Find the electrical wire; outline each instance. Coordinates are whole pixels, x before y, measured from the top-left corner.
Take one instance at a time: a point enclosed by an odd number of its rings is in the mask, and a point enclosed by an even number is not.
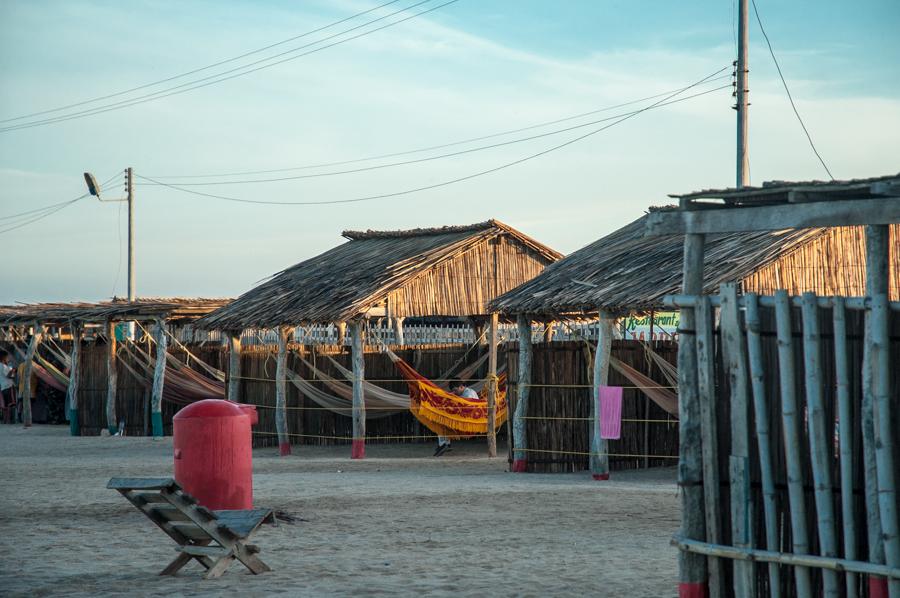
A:
[[[254,200],[220,195],[202,192],[166,183],[140,175],[134,175],[140,178],[166,187],[186,193],[210,198],[241,203],[264,205],[331,205],[355,203],[374,200],[392,198],[446,186],[465,181],[496,172],[531,160],[576,143],[632,118],[678,95],[683,92],[676,92],[638,111],[628,114],[617,120],[604,126],[544,150],[498,166],[460,177],[420,187],[395,192],[340,200],[311,201],[303,202],[282,202],[267,200]],[[703,78],[683,90],[686,90],[703,83],[730,67],[726,66]]]
[[[359,173],[392,167],[409,165],[462,155],[515,144],[560,134],[620,118],[624,116],[637,114],[640,110],[616,115],[556,130],[530,136],[429,157],[338,171],[272,178],[222,181],[178,183],[179,187],[196,186],[213,186],[278,182]],[[656,105],[654,109],[691,99],[731,87],[729,84],[688,96],[672,100]],[[163,183],[141,183],[145,185],[160,185]]]
[[[307,170],[360,163],[401,156],[410,155],[467,144],[535,129],[570,121],[623,107],[640,103],[681,91],[685,91],[685,88],[671,90],[634,100],[566,117],[509,130],[447,143],[410,150],[396,152],[361,158],[275,169],[184,175],[147,175],[155,179],[187,179],[258,175]],[[707,83],[733,77],[729,74],[710,79]]]
[[[322,31],[393,4],[400,0],[390,0],[390,1],[323,26],[266,46],[217,62],[172,76],[118,92],[54,108],[10,118],[0,120],[0,123],[4,123],[61,111],[72,108],[120,96],[168,82],[207,70],[248,57]]]
[[[793,98],[778,61],[774,52],[773,47],[762,23],[757,6],[756,1],[752,0],[753,7],[757,22],[763,35],[776,68],[794,113],[804,132],[811,148],[817,158],[832,181],[835,179],[816,147],[806,126],[796,106]]]
[[[457,2],[459,0],[449,0],[441,4],[406,17],[337,41],[273,62],[268,62],[274,59],[323,42],[383,20],[434,0],[420,0],[419,2],[389,14],[293,49],[218,73],[145,95],[57,117],[18,124],[0,128],[0,133],[46,125],[91,116],[177,95],[219,83],[304,57],[318,52],[374,33],[410,20]],[[258,64],[262,65],[248,70],[242,70]]]

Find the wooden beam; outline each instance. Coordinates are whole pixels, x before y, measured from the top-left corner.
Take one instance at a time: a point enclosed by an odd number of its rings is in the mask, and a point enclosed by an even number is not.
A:
[[[608,381],[609,365],[614,324],[614,318],[608,313],[601,310],[599,314],[598,325],[598,336],[593,367],[591,405],[591,444],[589,466],[593,479],[598,481],[609,480],[608,443],[601,435],[601,422],[602,414],[599,399],[600,386],[607,385]]]
[[[488,393],[487,400],[487,436],[488,456],[492,458],[497,456],[496,431],[496,406],[498,394],[497,361],[498,325],[498,313],[490,313],[489,338]]]
[[[352,404],[353,434],[351,452],[351,459],[365,459],[366,411],[363,386],[365,377],[364,370],[364,320],[358,319],[350,322],[349,326],[351,338],[351,353],[353,377],[352,384]]]
[[[514,414],[513,427],[513,440],[514,448],[512,472],[527,472],[527,424],[528,404],[532,379],[532,365],[533,357],[531,333],[531,320],[524,314],[518,314],[517,319],[517,327],[519,339],[518,370],[518,377],[516,389],[517,400]]]
[[[241,402],[240,399],[241,377],[241,331],[227,331],[228,355],[228,371],[227,400],[237,403]]]
[[[69,383],[67,391],[67,400],[70,428],[70,435],[75,436],[80,435],[80,428],[78,414],[78,396],[80,380],[80,365],[81,347],[82,327],[81,323],[73,323],[71,328],[72,330],[72,345],[70,363]]]
[[[42,338],[43,328],[38,322],[34,324],[32,337],[28,345],[24,361],[25,365],[23,375],[23,396],[21,397],[23,408],[23,427],[30,427],[32,424],[32,406],[31,404],[32,396],[37,389],[32,387],[32,383],[34,356]]]
[[[848,200],[776,205],[727,209],[657,211],[649,213],[644,236],[760,231],[816,227],[856,225],[884,225],[900,221],[900,198],[881,198],[877,199]]]
[[[165,373],[167,349],[167,337],[165,329],[165,320],[160,318],[156,320],[153,330],[153,334],[156,345],[156,354],[151,399],[151,419],[152,433],[155,438],[161,438],[164,434],[163,423],[161,409],[165,380]]]
[[[118,432],[118,425],[116,411],[116,400],[118,380],[117,375],[117,354],[116,323],[113,321],[108,321],[106,325],[107,345],[107,380],[106,411],[107,429],[112,436]]]
[[[396,344],[401,346],[405,344],[404,332],[403,325],[405,317],[394,317],[393,320],[395,339]]]
[[[275,420],[279,446],[279,455],[284,456],[291,454],[291,446],[288,435],[287,428],[286,405],[286,395],[287,345],[293,332],[293,327],[283,326],[278,329],[276,368],[276,380],[275,384],[276,400]]]

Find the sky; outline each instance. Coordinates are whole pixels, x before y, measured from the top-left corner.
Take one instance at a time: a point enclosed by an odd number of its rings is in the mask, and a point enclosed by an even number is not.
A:
[[[459,0],[420,17],[244,76],[142,104],[42,126],[0,131],[0,236],[5,274],[0,283],[0,303],[105,299],[126,294],[126,205],[87,197],[31,224],[16,214],[83,196],[83,171],[113,182],[100,194],[105,200],[123,197],[122,171],[130,165],[137,175],[172,184],[288,177],[339,171],[439,155],[555,131],[634,111],[666,96],[527,131],[421,153],[340,166],[214,178],[163,178],[292,168],[351,160],[441,145],[553,121],[684,88],[727,66],[735,59],[735,6],[731,0],[685,2],[605,0]],[[233,297],[282,269],[342,243],[341,230],[415,228],[500,220],[567,254],[641,216],[649,206],[671,203],[667,194],[735,184],[735,118],[730,88],[646,111],[569,145],[498,171],[437,188],[375,200],[326,205],[263,205],[210,198],[135,179],[136,284],[142,296]],[[0,4],[0,121],[0,128],[66,113],[7,120],[139,87],[279,42],[379,5],[385,1],[167,1],[3,0]],[[900,4],[896,0],[756,2],[800,112],[822,157],[838,180],[900,172],[900,35]],[[463,178],[538,154],[616,121],[605,122],[446,158],[359,172],[281,181],[183,187],[196,191],[255,201],[320,202],[392,194]],[[751,9],[749,143],[752,181],[825,179],[787,99]],[[323,42],[318,40],[420,2],[403,0],[359,18],[193,76],[199,78],[310,43],[309,50],[368,30],[364,27]],[[74,108],[70,112],[122,101],[192,80],[185,78]],[[682,92],[681,97],[731,84],[728,76]],[[429,0],[371,28],[446,2]]]

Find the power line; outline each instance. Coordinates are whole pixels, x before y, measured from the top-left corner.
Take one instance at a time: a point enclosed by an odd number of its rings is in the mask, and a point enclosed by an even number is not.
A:
[[[369,196],[338,200],[298,202],[281,202],[265,200],[253,200],[207,193],[165,183],[140,175],[134,175],[146,180],[182,192],[205,197],[241,203],[268,205],[325,205],[344,204],[396,197],[446,186],[465,181],[496,172],[528,161],[576,143],[625,121],[652,108],[661,103],[678,95],[683,92],[676,92],[638,111],[628,114],[613,122],[557,145],[522,158],[485,170],[453,179],[421,187],[395,192]],[[730,67],[726,66],[688,86],[684,90],[700,85]]]
[[[358,173],[414,164],[463,155],[534,140],[564,133],[638,113],[643,110],[636,110],[631,112],[616,115],[564,128],[530,136],[428,157],[403,161],[338,171],[271,178],[222,181],[178,183],[179,187],[196,186],[214,186],[278,182]],[[681,98],[671,100],[656,105],[651,109],[656,109],[732,87],[728,84]],[[143,185],[159,185],[163,183],[143,183]]]
[[[320,27],[269,45],[226,59],[201,67],[149,83],[118,92],[46,110],[0,120],[0,124],[56,112],[120,96],[168,82],[207,70],[245,58],[325,30],[398,2],[400,0],[391,0],[382,4]]]
[[[212,178],[268,174],[315,169],[336,166],[340,166],[426,152],[486,140],[544,127],[569,121],[662,97],[677,92],[684,91],[688,88],[680,88],[671,90],[634,100],[566,117],[518,128],[472,138],[415,149],[346,160],[289,167],[275,169],[184,175],[149,175],[156,179],[181,179]],[[707,80],[707,83],[732,77],[730,74]]]
[[[459,0],[449,0],[441,4],[406,17],[386,24],[305,52],[247,70],[242,70],[250,66],[270,61],[277,57],[292,53],[396,15],[434,0],[422,0],[405,8],[308,44],[272,56],[212,75],[145,95],[107,105],[48,119],[34,121],[0,128],[0,133],[46,125],[95,115],[157,100],[206,87],[304,57],[318,52],[374,33],[410,20],[457,2]],[[229,73],[234,73],[223,77]]]
[[[794,113],[804,132],[811,148],[831,180],[836,180],[817,149],[805,124],[798,110],[774,52],[773,47],[769,38],[761,21],[760,15],[755,0],[752,0],[755,15],[761,31],[767,44],[769,51],[789,100]]]

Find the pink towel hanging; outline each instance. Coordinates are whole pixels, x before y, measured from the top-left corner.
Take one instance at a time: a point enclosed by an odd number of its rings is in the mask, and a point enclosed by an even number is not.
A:
[[[601,438],[606,439],[619,439],[621,436],[621,423],[623,392],[623,387],[605,386],[599,386],[599,393],[600,415]]]

